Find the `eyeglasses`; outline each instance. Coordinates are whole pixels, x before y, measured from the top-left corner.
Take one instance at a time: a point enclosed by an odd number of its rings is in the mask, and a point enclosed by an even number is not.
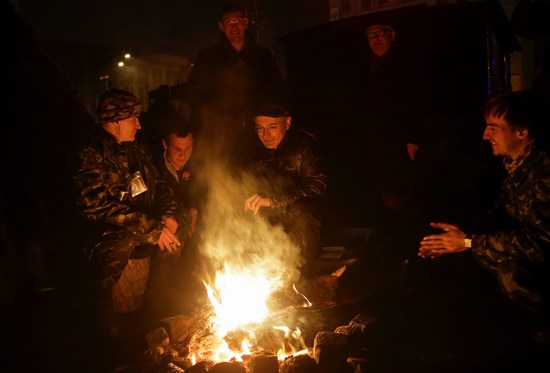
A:
[[[366,37],[369,39],[378,38],[388,32],[389,32],[393,31],[389,29],[382,29],[377,31],[371,32],[366,32]]]
[[[244,23],[247,18],[241,16],[236,18],[230,19],[225,19],[221,21],[222,25],[225,27],[229,27],[233,25],[237,26],[243,23]]]

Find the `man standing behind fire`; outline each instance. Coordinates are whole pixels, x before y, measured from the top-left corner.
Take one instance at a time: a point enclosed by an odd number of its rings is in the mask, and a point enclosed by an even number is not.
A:
[[[272,224],[280,224],[300,249],[302,258],[301,273],[307,278],[310,266],[318,251],[320,227],[321,223],[315,207],[315,201],[326,192],[326,174],[322,170],[317,141],[312,135],[304,131],[291,128],[291,116],[285,106],[277,103],[266,102],[257,107],[254,119],[256,134],[261,143],[254,159],[256,163],[253,172],[258,181],[258,190],[244,201],[244,209],[255,214],[259,212]]]
[[[419,80],[420,68],[412,54],[406,52],[397,42],[397,33],[394,20],[388,16],[381,15],[370,20],[366,30],[366,37],[369,47],[363,62],[363,67],[357,90],[358,108],[360,115],[360,124],[356,127],[358,143],[356,149],[364,149],[362,167],[359,177],[363,178],[364,190],[374,187],[377,196],[381,197],[386,225],[393,227],[398,225],[404,229],[410,229],[413,206],[418,198],[414,171],[419,161],[418,156],[428,116],[425,82]],[[399,227],[400,234],[404,239],[406,235]]]
[[[119,89],[108,89],[99,99],[97,113],[99,126],[91,143],[79,152],[80,165],[74,179],[78,195],[78,206],[90,229],[91,239],[85,248],[97,286],[97,314],[100,332],[111,341],[118,341],[122,335],[118,321],[113,309],[112,296],[113,285],[118,281],[130,258],[153,254],[163,262],[174,262],[181,250],[181,240],[188,225],[188,216],[177,210],[177,205],[167,184],[160,177],[144,147],[134,142],[137,132],[141,127],[138,117],[141,111],[141,104],[133,94]],[[152,266],[151,271],[168,270],[170,266]]]
[[[485,108],[486,127],[482,138],[491,143],[493,155],[502,157],[507,174],[502,184],[497,206],[467,234],[455,225],[444,223],[431,223],[432,227],[441,229],[443,233],[428,235],[420,243],[419,257],[436,258],[446,254],[458,253],[470,249],[478,263],[497,276],[502,290],[513,301],[533,312],[543,320],[542,327],[535,331],[535,338],[546,344],[550,343],[549,319],[550,261],[550,161],[547,144],[543,143],[548,140],[548,121],[544,106],[534,92],[523,91],[504,94],[488,101]]]
[[[226,160],[232,165],[246,158],[247,152],[253,147],[254,139],[247,125],[259,100],[267,95],[281,97],[285,95],[285,84],[274,55],[270,50],[256,43],[248,31],[249,21],[245,7],[236,3],[230,3],[221,9],[219,17],[218,26],[221,32],[217,43],[200,52],[191,71],[186,90],[186,94],[191,107],[191,124],[198,126],[197,137],[197,154],[201,159],[207,156],[213,158],[217,161]]]

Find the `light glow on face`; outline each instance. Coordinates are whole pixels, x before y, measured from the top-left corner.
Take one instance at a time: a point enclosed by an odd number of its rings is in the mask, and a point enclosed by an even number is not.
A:
[[[218,23],[220,31],[224,34],[231,43],[236,44],[242,43],[244,39],[245,32],[248,26],[248,19],[243,13],[239,11],[235,11],[224,15],[223,19]]]
[[[367,30],[367,37],[369,45],[374,54],[380,57],[384,56],[389,50],[395,37],[395,33],[392,29],[385,25],[371,25]]]
[[[482,138],[491,144],[493,154],[496,156],[509,156],[515,159],[517,156],[521,155],[525,144],[520,134],[520,130],[512,128],[506,121],[503,116],[497,116],[492,113],[486,118],[486,127]]]
[[[171,134],[165,139],[163,139],[163,144],[166,151],[166,158],[175,169],[176,170],[181,170],[185,165],[188,161],[192,154],[193,148],[193,137],[190,132],[186,137],[180,137],[175,134]]]
[[[279,145],[286,135],[286,133],[290,126],[290,116],[277,117],[259,116],[255,118],[255,130],[257,133],[258,137],[264,146],[269,149],[276,149]]]
[[[115,138],[118,143],[125,142],[134,142],[137,133],[141,127],[138,117],[129,117],[124,119],[119,120],[113,123],[112,132]]]

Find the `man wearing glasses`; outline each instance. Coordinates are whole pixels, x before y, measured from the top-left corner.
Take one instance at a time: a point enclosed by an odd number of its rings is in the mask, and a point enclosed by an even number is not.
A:
[[[303,276],[307,277],[310,264],[317,254],[321,224],[316,209],[316,202],[326,191],[326,175],[322,169],[317,142],[313,136],[304,131],[291,128],[291,117],[284,105],[266,102],[258,107],[254,120],[256,134],[261,143],[254,159],[253,173],[257,181],[257,189],[244,201],[244,209],[254,214],[260,214],[268,223],[281,226],[300,250],[301,262],[297,265]]]
[[[398,225],[410,230],[417,224],[414,219],[417,210],[414,206],[419,200],[416,176],[419,167],[423,167],[422,155],[426,148],[421,144],[426,123],[432,114],[427,106],[430,101],[427,97],[428,90],[426,80],[422,80],[419,65],[413,56],[402,49],[397,40],[398,35],[393,20],[388,16],[377,16],[369,21],[365,34],[367,43],[366,54],[361,62],[361,75],[358,80],[357,101],[360,122],[357,127],[357,139],[362,142],[355,147],[360,163],[359,181],[364,186],[361,190],[372,190],[381,203],[381,215],[377,220],[382,225],[382,229]],[[406,234],[399,234],[398,240],[410,239],[412,243],[416,238],[410,237]],[[396,245],[401,248],[409,245]],[[414,256],[412,250],[408,255]]]
[[[196,133],[199,139],[196,155],[200,158],[208,156],[208,160],[228,160],[228,165],[234,166],[236,161],[234,144],[238,141],[242,154],[236,154],[245,158],[246,149],[252,148],[253,138],[250,130],[245,129],[247,118],[252,117],[254,108],[261,97],[272,96],[283,97],[285,93],[284,81],[273,53],[266,48],[256,43],[247,30],[249,22],[245,8],[239,4],[231,3],[222,8],[218,23],[220,34],[218,42],[199,53],[190,75],[186,93],[192,110],[191,117],[192,124],[198,127]]]

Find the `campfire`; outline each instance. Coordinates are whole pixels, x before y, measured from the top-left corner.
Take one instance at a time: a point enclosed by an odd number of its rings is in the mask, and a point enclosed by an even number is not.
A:
[[[201,251],[209,263],[211,269],[203,280],[209,302],[208,306],[191,316],[177,316],[162,320],[162,327],[149,333],[147,338],[150,348],[146,353],[147,365],[154,371],[208,372],[211,367],[222,364],[232,364],[242,367],[242,370],[218,370],[230,372],[234,371],[255,373],[284,372],[284,366],[309,365],[315,367],[322,362],[326,366],[333,364],[335,357],[340,364],[342,356],[346,365],[347,354],[340,351],[347,345],[346,334],[362,333],[370,321],[364,318],[353,321],[354,327],[350,327],[343,332],[316,337],[314,346],[307,347],[302,331],[311,320],[299,316],[302,310],[317,306],[334,304],[338,277],[344,272],[345,267],[334,273],[306,280],[299,280],[300,251],[280,227],[270,225],[259,215],[235,213],[239,208],[229,201],[242,201],[242,185],[248,185],[246,178],[228,183],[231,178],[220,174],[215,183],[218,187],[212,192],[210,204],[216,208],[208,209],[204,220],[208,222],[203,233]],[[328,354],[335,356],[327,359]]]

